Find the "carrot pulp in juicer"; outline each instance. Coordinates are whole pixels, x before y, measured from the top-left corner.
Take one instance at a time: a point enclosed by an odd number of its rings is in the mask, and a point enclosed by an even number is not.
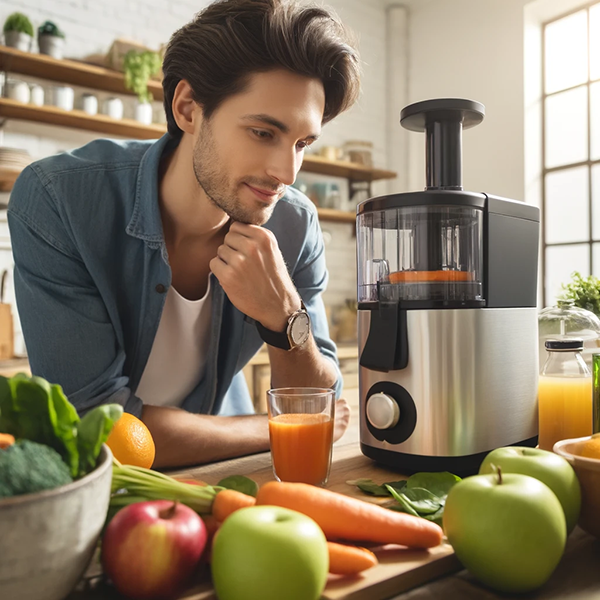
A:
[[[279,415],[269,419],[269,428],[271,451],[274,469],[277,476],[281,481],[306,483],[314,485],[322,485],[327,479],[331,458],[333,435],[333,421],[330,416],[322,413],[316,414],[288,413]]]
[[[474,281],[475,277],[473,271],[439,270],[434,271],[397,271],[389,274],[389,283],[429,282],[457,282]]]

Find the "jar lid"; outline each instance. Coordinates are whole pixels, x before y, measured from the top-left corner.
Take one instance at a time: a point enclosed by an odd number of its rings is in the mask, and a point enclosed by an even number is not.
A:
[[[565,339],[561,340],[546,340],[545,345],[546,349],[550,351],[579,351],[583,350],[583,345],[584,343],[582,339]]]

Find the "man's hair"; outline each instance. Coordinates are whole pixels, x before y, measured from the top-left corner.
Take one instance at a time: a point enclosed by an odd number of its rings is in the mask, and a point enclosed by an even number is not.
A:
[[[230,96],[244,91],[252,74],[282,68],[297,74],[322,81],[325,93],[324,124],[355,103],[359,92],[359,57],[348,32],[337,18],[324,8],[314,5],[302,5],[286,0],[218,0],[197,14],[193,20],[173,34],[166,50],[163,63],[164,103],[169,133],[177,138],[183,134],[174,119],[172,105],[175,89],[180,80],[185,79],[191,86],[194,100],[202,106],[204,116],[208,119],[223,101]]]

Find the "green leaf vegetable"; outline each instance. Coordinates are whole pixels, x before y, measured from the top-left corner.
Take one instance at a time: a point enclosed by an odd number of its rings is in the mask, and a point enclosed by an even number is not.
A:
[[[114,424],[124,411],[119,404],[97,406],[81,420],[74,406],[69,402],[60,386],[48,383],[45,379],[38,377],[30,377],[21,373],[10,378],[0,377],[0,431],[11,434],[17,439],[28,440],[47,445],[57,451],[69,468],[72,477],[77,478],[83,476],[94,468],[102,445],[107,439]]]
[[[351,485],[355,485],[364,492],[376,496],[391,496],[392,500],[388,503],[382,504],[387,508],[427,519],[441,525],[446,498],[450,490],[461,478],[448,472],[428,473],[422,472],[413,475],[406,480],[384,483],[380,485],[369,479],[360,479],[346,482]]]
[[[588,310],[600,317],[600,279],[593,276],[585,278],[578,272],[572,273],[572,281],[566,284],[562,284],[561,289],[560,300],[572,300],[575,306]]]
[[[117,510],[135,502],[154,500],[167,500],[178,501],[188,506],[201,515],[211,513],[212,503],[217,493],[225,488],[218,486],[203,486],[185,483],[159,472],[141,467],[120,464],[117,460],[113,458],[112,494],[110,504],[113,513]]]
[[[24,494],[32,493],[55,488],[70,483],[72,479],[69,469],[58,452],[46,445],[26,440],[19,440],[4,450],[0,450],[0,498],[4,498]]]
[[[251,496],[256,497],[258,493],[258,485],[254,480],[242,475],[234,475],[221,480],[217,485],[224,488],[234,490]]]
[[[15,12],[7,17],[3,27],[3,32],[6,33],[12,31],[24,33],[33,37],[34,33],[33,25],[27,16],[19,12]]]
[[[124,56],[123,66],[125,74],[125,86],[137,95],[140,103],[147,103],[153,101],[153,96],[148,89],[148,82],[151,77],[159,72],[162,64],[161,59],[158,53],[150,51],[139,51],[131,50]]]
[[[389,482],[383,485],[379,485],[369,479],[356,479],[358,480],[347,481],[347,484],[356,485],[361,491],[376,496],[388,496],[391,494],[385,486],[390,486],[397,490],[400,490],[407,485],[405,480],[394,482]]]
[[[47,20],[38,28],[38,35],[50,35],[56,37],[65,38],[65,34],[59,29],[57,25],[51,21]]]

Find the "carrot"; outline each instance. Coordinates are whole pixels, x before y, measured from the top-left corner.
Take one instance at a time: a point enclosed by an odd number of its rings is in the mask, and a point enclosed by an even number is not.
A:
[[[203,481],[194,479],[174,477],[174,479],[182,483],[191,484],[189,485],[207,486],[207,484]]]
[[[15,439],[13,435],[5,433],[0,433],[0,449],[5,449],[12,445],[15,441]]]
[[[378,560],[374,553],[365,548],[331,542],[327,542],[329,554],[329,572],[333,574],[346,575],[355,575],[378,564]]]
[[[265,484],[259,490],[256,501],[257,505],[273,505],[285,507],[302,513],[312,518],[321,528],[329,540],[341,539],[367,541],[385,544],[392,543],[415,548],[429,548],[439,545],[442,540],[443,532],[441,527],[427,520],[404,513],[393,511],[374,504],[321,488],[302,483],[287,483],[271,481]]]
[[[235,490],[226,489],[217,493],[212,506],[212,514],[218,522],[222,523],[229,515],[239,509],[255,505],[257,500],[253,497]]]

